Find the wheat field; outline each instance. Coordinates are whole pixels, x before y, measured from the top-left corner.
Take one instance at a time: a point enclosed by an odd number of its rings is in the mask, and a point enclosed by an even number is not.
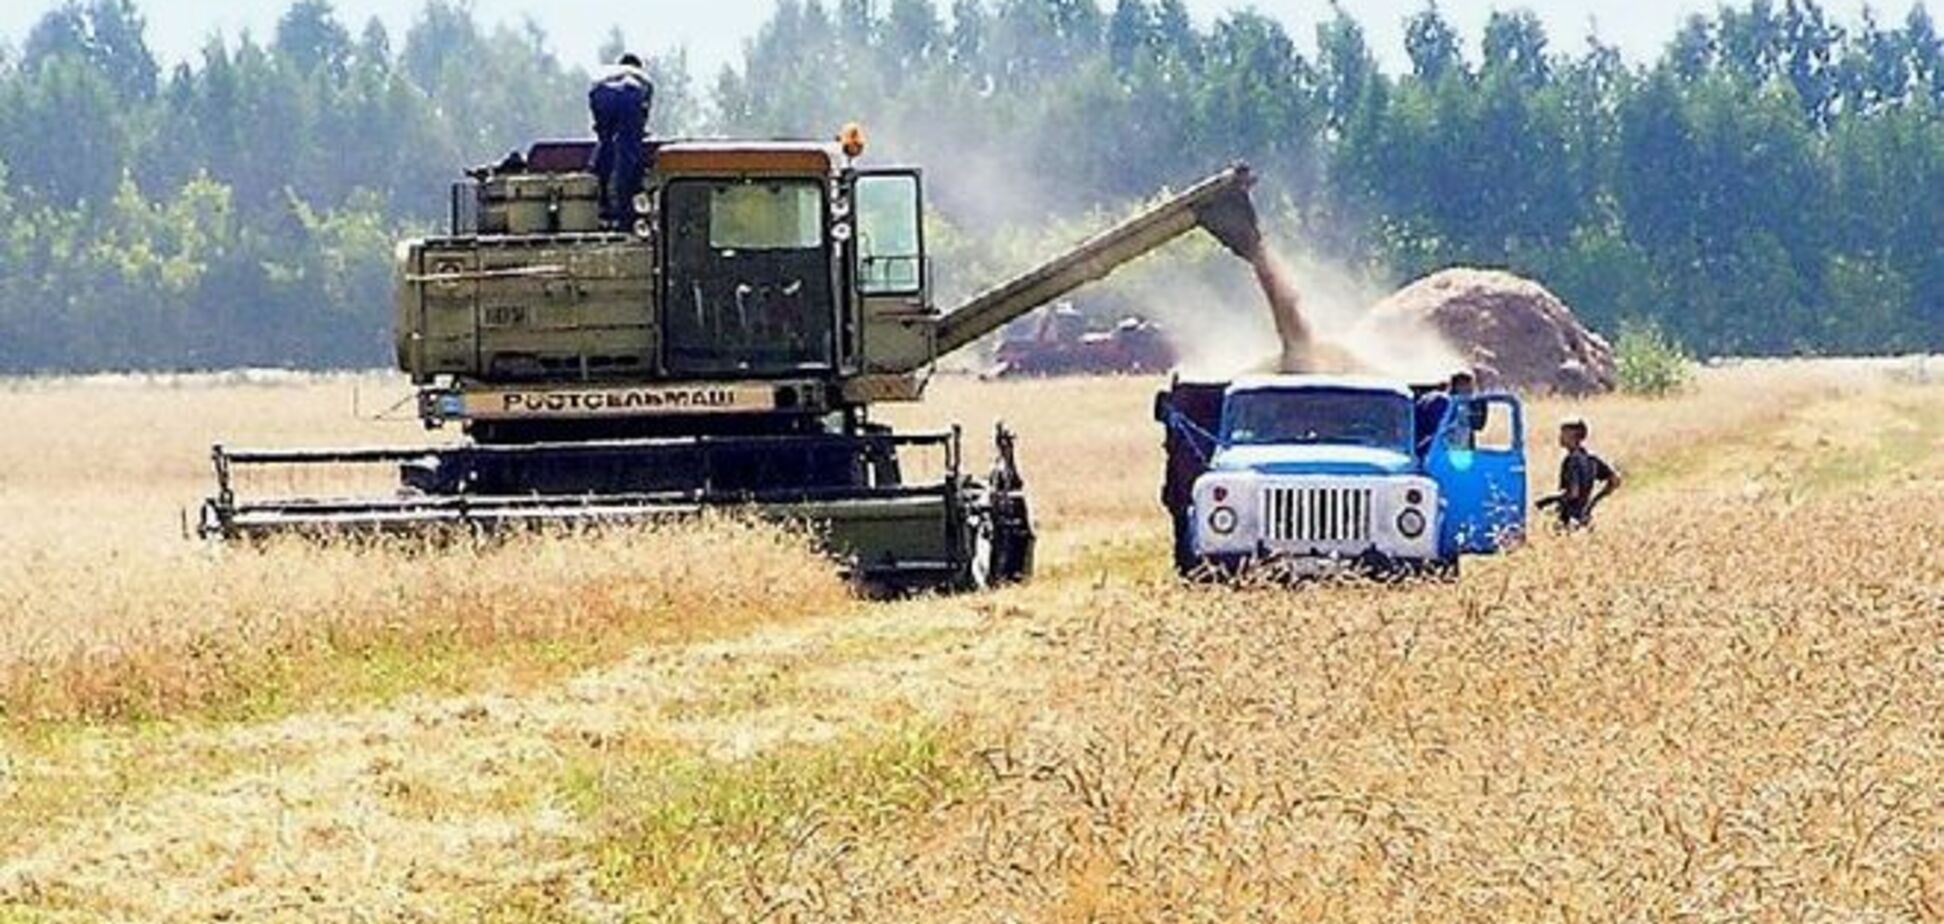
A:
[[[879,920],[883,921],[1944,920],[1944,384],[1919,363],[1752,363],[1708,370],[1679,398],[1535,402],[1532,479],[1543,486],[1556,458],[1543,437],[1562,415],[1581,413],[1630,482],[1590,535],[1536,534],[1517,554],[1474,563],[1461,583],[1185,588],[1171,579],[1149,379],[934,383],[931,401],[892,414],[901,426],[1015,427],[1043,538],[1040,578],[990,595],[880,602],[854,600],[801,535],[728,519],[590,537],[539,537],[482,549],[280,545],[258,552],[218,551],[181,538],[179,513],[205,491],[211,441],[293,445],[423,440],[412,424],[361,419],[404,393],[387,377],[15,382],[0,387],[0,920]]]

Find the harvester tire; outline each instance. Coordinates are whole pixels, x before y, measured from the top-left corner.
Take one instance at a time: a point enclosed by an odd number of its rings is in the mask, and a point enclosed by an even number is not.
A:
[[[1034,572],[1037,539],[1033,530],[1027,499],[1016,494],[1008,497],[1005,508],[995,517],[994,554],[993,576],[996,584],[1011,584],[1026,581]]]
[[[969,543],[963,584],[966,590],[973,592],[981,592],[994,587],[998,550],[993,519],[989,512],[975,517],[969,525]]]

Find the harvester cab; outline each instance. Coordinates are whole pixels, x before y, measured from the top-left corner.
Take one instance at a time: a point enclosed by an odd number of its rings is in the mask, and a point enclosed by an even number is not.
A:
[[[1034,536],[1010,435],[1000,428],[994,471],[986,478],[967,473],[958,431],[899,435],[870,417],[876,403],[919,400],[937,358],[1218,216],[1225,227],[1253,223],[1247,168],[1226,170],[946,313],[934,309],[923,221],[923,178],[919,170],[860,167],[861,134],[848,130],[843,142],[652,141],[633,228],[602,226],[589,142],[548,142],[471,176],[453,191],[450,233],[400,243],[396,263],[396,358],[417,389],[417,411],[427,427],[458,429],[463,440],[431,448],[215,452],[219,492],[203,507],[202,532],[232,538],[271,533],[616,521],[731,506],[813,525],[859,581],[894,588],[956,588],[1021,579],[1031,571]],[[329,464],[390,467],[397,487],[382,497],[253,497],[241,485],[249,470]]]

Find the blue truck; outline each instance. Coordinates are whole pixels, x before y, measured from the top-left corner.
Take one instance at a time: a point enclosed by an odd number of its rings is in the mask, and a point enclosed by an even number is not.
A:
[[[1184,576],[1225,575],[1265,566],[1292,578],[1340,572],[1455,574],[1462,555],[1493,554],[1517,542],[1525,531],[1526,483],[1524,410],[1515,395],[1496,391],[1452,399],[1433,432],[1419,433],[1417,404],[1428,388],[1394,380],[1366,377],[1281,374],[1214,382],[1174,382],[1156,398],[1155,416],[1166,428],[1167,469],[1161,498],[1174,521],[1175,565]]]

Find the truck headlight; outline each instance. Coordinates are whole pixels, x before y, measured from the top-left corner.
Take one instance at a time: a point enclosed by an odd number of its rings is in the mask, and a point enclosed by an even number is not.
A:
[[[1221,506],[1213,509],[1208,518],[1209,528],[1215,533],[1221,535],[1228,535],[1234,532],[1238,524],[1238,517],[1234,509],[1226,506]]]
[[[1400,534],[1409,539],[1415,539],[1424,534],[1427,527],[1427,522],[1423,513],[1416,509],[1406,509],[1397,515],[1396,525]]]

